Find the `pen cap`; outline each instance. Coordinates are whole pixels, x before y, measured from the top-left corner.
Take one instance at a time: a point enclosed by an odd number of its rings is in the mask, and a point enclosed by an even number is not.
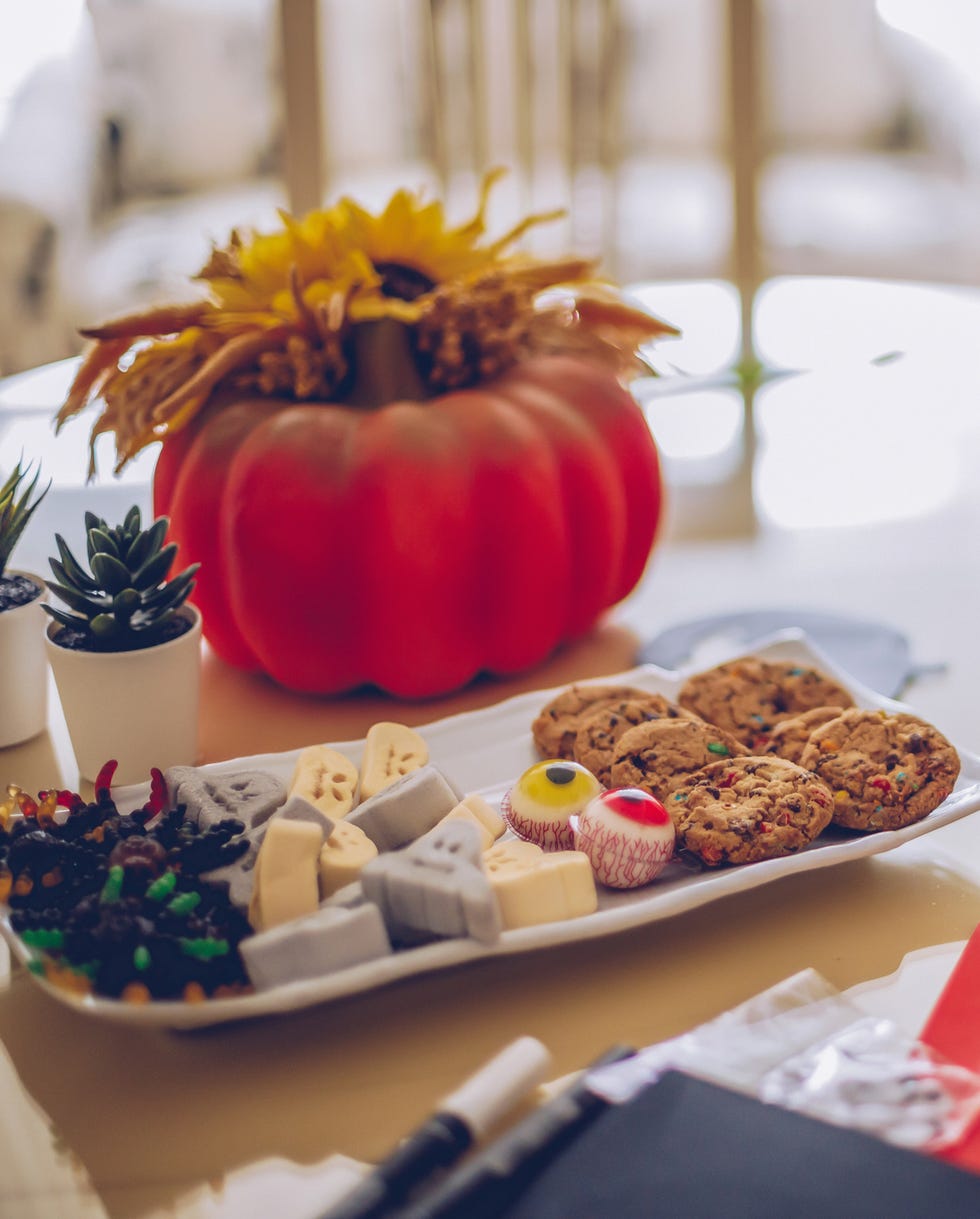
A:
[[[525,1035],[512,1042],[439,1104],[439,1111],[453,1114],[467,1125],[477,1140],[483,1137],[524,1098],[547,1078],[552,1066],[551,1054],[541,1041]]]

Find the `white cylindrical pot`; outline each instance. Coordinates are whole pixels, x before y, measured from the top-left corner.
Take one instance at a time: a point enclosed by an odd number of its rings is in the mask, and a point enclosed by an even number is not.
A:
[[[39,587],[38,596],[29,603],[0,612],[0,748],[14,745],[40,734],[47,726],[47,660],[45,652],[45,627],[49,619],[40,607],[49,598],[45,580],[33,573],[8,569],[6,574],[23,576]]]
[[[87,652],[60,647],[54,639],[62,627],[52,622],[44,636],[80,774],[92,782],[106,762],[114,758],[119,763],[112,783],[124,786],[149,780],[151,768],[195,764],[197,753],[201,650],[201,617],[196,608],[185,604],[180,613],[192,619],[194,625],[180,637],[149,648],[124,652]]]

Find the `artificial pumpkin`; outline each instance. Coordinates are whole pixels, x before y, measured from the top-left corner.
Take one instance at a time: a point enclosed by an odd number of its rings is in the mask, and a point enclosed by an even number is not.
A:
[[[580,636],[637,584],[656,536],[662,489],[656,448],[641,411],[621,380],[640,342],[673,329],[591,285],[542,303],[543,288],[587,282],[594,269],[581,259],[547,263],[501,252],[535,217],[492,246],[481,245],[485,196],[475,220],[455,230],[445,226],[441,209],[400,192],[377,218],[348,201],[299,221],[284,216],[284,233],[244,241],[237,232],[201,273],[213,291],[210,302],[120,320],[87,333],[96,340],[60,415],[62,421],[100,393],[105,406],[93,433],[115,430],[121,464],[153,439],[163,439],[154,479],[154,510],[168,516],[182,563],[201,562],[196,595],[208,640],[223,659],[299,690],[330,694],[370,683],[400,696],[418,698],[452,691],[482,672],[509,674],[533,667],[563,642]]]

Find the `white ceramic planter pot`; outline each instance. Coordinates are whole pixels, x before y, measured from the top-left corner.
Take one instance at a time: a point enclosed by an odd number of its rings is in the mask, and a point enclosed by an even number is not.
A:
[[[22,575],[40,587],[39,596],[27,604],[0,612],[0,749],[33,738],[47,728],[47,660],[45,652],[45,627],[50,620],[40,607],[49,598],[45,581],[34,573],[9,569],[6,575]]]
[[[196,762],[199,704],[201,649],[201,618],[196,608],[185,605],[180,612],[193,620],[193,627],[178,638],[140,651],[105,653],[78,651],[59,646],[54,639],[61,628],[56,622],[50,625],[44,637],[81,777],[93,781],[108,759],[118,760],[113,784],[126,785],[149,780],[151,767],[165,768],[174,765],[192,765]]]

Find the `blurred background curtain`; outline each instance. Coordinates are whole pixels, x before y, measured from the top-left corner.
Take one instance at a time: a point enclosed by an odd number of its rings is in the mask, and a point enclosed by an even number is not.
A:
[[[481,171],[499,163],[513,170],[492,201],[490,224],[504,226],[520,213],[565,205],[569,218],[531,235],[540,253],[574,248],[595,255],[620,280],[723,278],[746,284],[775,273],[839,274],[976,283],[980,269],[980,136],[979,41],[973,0],[582,0],[148,0],[47,0],[42,6],[0,0],[0,370],[5,374],[77,351],[77,325],[197,290],[188,278],[233,225],[276,224],[276,209],[351,192],[376,207],[400,184],[440,191],[460,218],[473,204]]]

